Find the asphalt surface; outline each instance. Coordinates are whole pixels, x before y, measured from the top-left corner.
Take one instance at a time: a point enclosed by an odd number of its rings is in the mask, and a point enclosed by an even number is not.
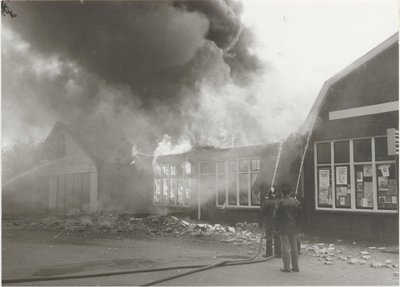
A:
[[[203,264],[212,264],[229,259],[240,259],[252,257],[257,250],[250,246],[237,246],[222,242],[217,238],[207,238],[188,236],[184,237],[144,236],[140,238],[129,238],[120,233],[92,233],[50,230],[27,229],[15,227],[2,228],[2,279],[19,278],[32,278],[96,273],[128,270],[149,269],[171,266],[185,266]],[[398,268],[372,268],[367,265],[352,265],[334,258],[332,265],[327,265],[312,252],[303,249],[300,258],[300,272],[283,273],[278,270],[282,267],[281,259],[275,258],[265,262],[252,264],[220,267],[156,284],[158,286],[382,286],[399,286]],[[3,283],[4,286],[136,286],[192,270],[187,268],[164,271],[75,279],[13,283]],[[398,252],[383,253],[376,249],[371,251],[371,260],[382,262],[386,260],[398,264]],[[359,252],[366,249],[368,245],[341,243],[340,254],[352,254],[355,258]],[[263,259],[260,255],[257,259]]]

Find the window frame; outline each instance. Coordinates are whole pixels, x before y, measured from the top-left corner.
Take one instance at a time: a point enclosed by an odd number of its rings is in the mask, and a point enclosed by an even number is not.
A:
[[[225,206],[227,208],[238,209],[242,208],[247,209],[259,209],[260,203],[256,203],[252,206],[252,178],[253,174],[257,174],[257,177],[260,173],[261,167],[261,157],[244,157],[246,158],[226,159],[215,160],[216,174],[215,181],[216,199],[215,201],[216,207],[221,208]],[[229,175],[236,175],[236,204],[229,204]],[[241,204],[240,199],[240,175],[247,175],[247,204]],[[225,175],[225,200],[223,204],[219,204],[219,176],[222,176]],[[240,161],[247,161],[247,171],[240,171]],[[228,162],[233,162],[231,161],[235,161],[236,167],[235,171],[230,171]],[[225,163],[225,171],[221,172],[219,170],[219,163]],[[256,165],[258,169],[252,171],[252,161],[257,159]]]
[[[181,162],[183,163],[165,164],[159,164],[160,172],[154,175],[153,205],[158,206],[191,207],[190,199],[192,201],[193,191],[191,187],[192,177],[192,165],[188,162]],[[182,193],[183,204],[179,204],[179,178],[183,179],[182,180],[183,194]],[[175,202],[171,203],[171,182],[175,181],[174,201]],[[156,181],[159,180],[160,196],[160,201],[158,204],[156,201],[157,187]],[[164,201],[164,184],[165,180],[167,183],[167,198],[165,203]],[[178,176],[177,166],[181,166],[182,174]],[[190,191],[190,198],[186,198],[186,194],[188,188]],[[188,163],[190,166],[190,173],[186,172]]]
[[[386,164],[392,164],[396,165],[396,159],[394,158],[390,160],[376,160],[376,148],[375,143],[377,139],[385,137],[385,135],[380,136],[347,139],[318,141],[314,142],[314,182],[315,186],[314,190],[315,200],[314,204],[317,211],[348,212],[375,213],[389,213],[394,214],[398,213],[398,204],[396,209],[379,209],[378,202],[378,182],[377,170],[378,166]],[[357,207],[357,195],[356,186],[357,188],[356,170],[355,166],[359,166],[362,165],[372,165],[373,204],[372,208],[367,208]],[[350,207],[338,207],[336,203],[337,198],[336,193],[336,166],[349,166],[348,172],[350,181],[348,184],[350,184]],[[319,201],[319,170],[325,168],[331,170],[331,188],[332,202],[331,206],[320,206]],[[361,140],[367,140],[371,140],[371,161],[359,162],[355,162],[354,145],[354,141]],[[335,142],[342,142],[345,141],[349,141],[349,163],[335,163],[334,158],[335,153],[334,148]],[[331,150],[331,163],[317,163],[318,149],[318,144],[325,144],[330,142]],[[398,185],[397,187],[397,202],[399,196]]]

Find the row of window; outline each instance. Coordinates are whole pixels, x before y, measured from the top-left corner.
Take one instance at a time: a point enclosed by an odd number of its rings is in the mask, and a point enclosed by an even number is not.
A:
[[[227,206],[259,206],[260,202],[260,193],[255,194],[251,189],[260,171],[260,159],[244,159],[238,160],[218,161],[216,175],[217,173],[217,205],[220,206],[226,205]]]
[[[395,157],[388,155],[387,148],[387,137],[347,140],[316,143],[316,155],[315,159],[316,171],[316,203],[317,209],[333,209],[374,211],[387,210],[397,210],[398,202],[398,191],[397,186]]]
[[[212,162],[203,162],[199,164],[200,185],[204,188],[208,188],[212,190],[217,186],[217,191],[216,206],[260,206],[260,194],[255,194],[251,188],[255,181],[260,171],[260,159],[256,159],[246,159],[222,161],[217,161],[215,168]],[[165,205],[190,205],[191,195],[192,197],[191,185],[196,184],[196,179],[191,179],[191,165],[187,163],[175,165],[159,165],[155,174],[155,184],[154,203]],[[216,180],[212,180],[214,173],[216,169]]]

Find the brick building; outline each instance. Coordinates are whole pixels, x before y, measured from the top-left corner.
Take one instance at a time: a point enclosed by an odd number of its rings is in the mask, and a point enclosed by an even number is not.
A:
[[[388,241],[398,241],[399,226],[398,209],[398,155],[392,148],[395,138],[388,136],[398,129],[398,116],[399,104],[398,41],[399,37],[397,33],[325,82],[302,128],[302,134],[306,135],[311,133],[308,150],[304,162],[304,182],[306,218],[306,233],[331,237],[373,239]]]

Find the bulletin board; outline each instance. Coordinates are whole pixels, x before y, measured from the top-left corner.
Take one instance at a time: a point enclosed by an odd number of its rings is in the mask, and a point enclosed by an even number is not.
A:
[[[332,207],[332,177],[331,168],[329,167],[319,167],[318,170],[318,206],[321,207]]]
[[[397,209],[398,199],[398,190],[396,176],[396,170],[394,164],[379,164],[376,166],[377,178],[378,204],[378,209]]]
[[[373,209],[373,181],[372,164],[367,164],[363,165],[355,165],[356,191],[356,205],[357,209]]]
[[[335,204],[336,208],[350,208],[351,206],[351,194],[350,173],[350,169],[349,165],[345,165],[341,166],[335,166]]]

